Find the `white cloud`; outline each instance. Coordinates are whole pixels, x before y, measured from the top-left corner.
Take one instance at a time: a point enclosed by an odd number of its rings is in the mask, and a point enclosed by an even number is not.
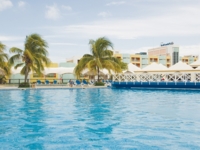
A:
[[[0,41],[10,42],[13,41],[19,41],[23,39],[24,39],[24,37],[18,36],[0,36]]]
[[[85,47],[89,45],[87,44],[79,44],[73,43],[59,42],[49,42],[49,45],[54,46],[78,46]]]
[[[103,17],[107,17],[111,16],[111,13],[107,12],[101,12],[97,15]]]
[[[11,1],[9,0],[0,0],[0,11],[2,11],[6,9],[11,8],[13,5]]]
[[[180,56],[189,55],[196,55],[200,56],[200,44],[198,45],[188,45],[180,46],[180,51],[179,49],[180,53]]]
[[[51,43],[50,44],[50,45],[54,45],[61,46],[65,45],[72,46],[76,46],[78,44],[70,43],[66,43],[56,42],[58,43],[53,42]]]
[[[174,11],[164,15],[160,15],[152,17],[135,19],[109,19],[103,20],[82,24],[75,25],[71,25],[63,27],[54,28],[53,31],[60,33],[67,33],[71,36],[83,36],[87,38],[90,37],[106,36],[108,37],[122,39],[132,39],[145,37],[149,37],[178,36],[187,36],[200,35],[200,20],[199,18],[200,14],[200,10],[198,6],[190,8],[190,7],[183,8],[185,7],[178,8]],[[108,13],[100,13],[99,16],[105,17]]]
[[[18,4],[19,7],[23,7],[27,4],[23,1],[19,1]]]
[[[71,11],[72,9],[70,6],[62,5],[61,8],[66,10]]]
[[[59,8],[54,4],[53,6],[46,6],[47,10],[46,9],[45,17],[48,19],[56,20],[60,18],[61,17]]]
[[[149,47],[142,47],[135,49],[124,49],[120,50],[120,52],[121,54],[123,50],[123,53],[131,53],[131,54],[143,52],[147,52],[148,50],[149,49],[154,48],[159,46],[151,46]]]
[[[111,2],[106,4],[107,6],[116,5],[120,5],[125,4],[125,1],[121,1],[117,2],[113,1],[115,2]]]
[[[191,55],[196,55],[200,56],[200,44],[198,45],[184,45],[179,47],[180,56]],[[141,52],[148,52],[149,49],[154,48],[159,46],[157,45],[153,46],[147,47],[142,47],[135,49],[122,49],[118,52],[122,53],[126,53],[133,54]]]
[[[160,14],[149,17],[129,18],[114,19],[112,18],[102,20],[102,19],[96,21],[77,24],[65,26],[61,26],[49,28],[53,33],[61,35],[68,35],[68,37],[75,39],[95,39],[102,36],[105,36],[112,40],[117,39],[138,39],[138,41],[144,38],[147,39],[152,39],[155,37],[156,39],[169,38],[177,37],[184,38],[191,38],[191,37],[195,38],[200,36],[200,18],[199,20],[200,12],[200,8],[199,10],[200,4],[195,6],[181,7],[177,7],[176,10],[173,10],[166,14]],[[187,44],[180,46],[180,56],[191,54],[196,55],[200,52],[200,42],[195,45],[190,45],[186,43],[192,43],[192,39],[189,39],[188,42],[184,42]],[[128,47],[132,47],[127,45],[127,50],[121,50],[124,52],[131,53],[130,51],[134,52],[133,53],[137,52],[146,51],[153,46],[157,47],[157,45],[148,45],[151,47],[144,47],[136,49]]]

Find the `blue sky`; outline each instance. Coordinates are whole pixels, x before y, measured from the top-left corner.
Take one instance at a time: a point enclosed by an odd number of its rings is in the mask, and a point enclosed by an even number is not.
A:
[[[134,53],[142,51],[146,51],[150,48],[159,46],[161,42],[167,43],[172,41],[176,44],[180,46],[180,51],[181,55],[194,54],[192,55],[199,54],[200,50],[200,0],[117,0],[115,1],[109,0],[33,0],[35,1],[28,0],[0,0],[0,41],[7,45],[7,49],[14,46],[22,48],[26,35],[37,33],[41,35],[49,44],[49,56],[53,62],[64,62],[68,58],[75,56],[81,56],[86,53],[89,53],[89,47],[88,43],[90,39],[95,39],[104,36],[111,40],[114,45],[114,50],[118,50],[122,53]]]

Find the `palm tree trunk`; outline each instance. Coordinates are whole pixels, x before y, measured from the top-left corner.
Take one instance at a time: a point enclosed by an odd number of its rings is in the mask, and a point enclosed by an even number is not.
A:
[[[26,65],[25,74],[25,83],[27,83],[28,71],[28,67]]]
[[[99,79],[99,66],[98,69],[98,82],[100,82]]]

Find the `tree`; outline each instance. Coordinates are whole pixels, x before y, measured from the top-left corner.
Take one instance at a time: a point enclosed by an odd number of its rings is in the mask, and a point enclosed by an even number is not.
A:
[[[22,75],[25,75],[25,84],[27,81],[28,75],[31,71],[40,75],[41,75],[45,65],[48,66],[50,63],[50,59],[47,57],[48,53],[47,49],[45,49],[49,47],[48,46],[47,42],[43,39],[42,39],[40,35],[36,34],[32,34],[28,36],[26,36],[24,47],[24,50],[22,50],[16,47],[12,47],[10,50],[10,53],[14,53],[14,54],[9,60],[9,62],[10,64],[15,66],[15,69],[19,67],[23,66],[21,72]],[[22,63],[16,64],[16,65],[15,64],[15,62],[21,60]]]
[[[95,42],[94,40],[90,40],[89,45],[90,43],[91,54],[86,54],[82,57],[77,65],[74,70],[76,76],[79,78],[81,73],[84,69],[88,69],[90,71],[95,72],[98,76],[98,82],[99,80],[99,74],[101,69],[107,69],[111,74],[111,71],[116,72],[121,72],[122,70],[127,68],[127,65],[120,60],[114,57],[113,56],[113,51],[111,50],[109,50],[109,48],[113,48],[113,44],[107,39],[104,37],[100,37],[102,38],[98,38]]]
[[[6,48],[6,46],[0,42],[0,69],[3,75],[2,74],[3,78],[5,75],[10,75],[10,68],[8,62],[8,55],[5,53],[4,52]]]

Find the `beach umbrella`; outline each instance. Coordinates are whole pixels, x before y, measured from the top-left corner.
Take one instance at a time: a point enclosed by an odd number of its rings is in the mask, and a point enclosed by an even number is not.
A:
[[[183,71],[190,70],[195,70],[189,65],[188,65],[185,63],[181,61],[179,61],[179,62],[170,67],[169,70],[174,71],[178,71],[185,70]]]
[[[165,66],[164,65],[153,62],[154,63],[152,63],[149,65],[143,68],[142,71],[158,71],[163,70],[167,70],[169,69]]]
[[[198,59],[198,60],[190,64],[190,66],[195,68],[200,66],[200,59]]]
[[[132,72],[137,71],[141,71],[141,68],[140,68],[135,65],[131,63],[129,63],[128,66],[128,70],[126,70]]]
[[[123,74],[133,74],[135,72],[129,71],[123,71]]]

